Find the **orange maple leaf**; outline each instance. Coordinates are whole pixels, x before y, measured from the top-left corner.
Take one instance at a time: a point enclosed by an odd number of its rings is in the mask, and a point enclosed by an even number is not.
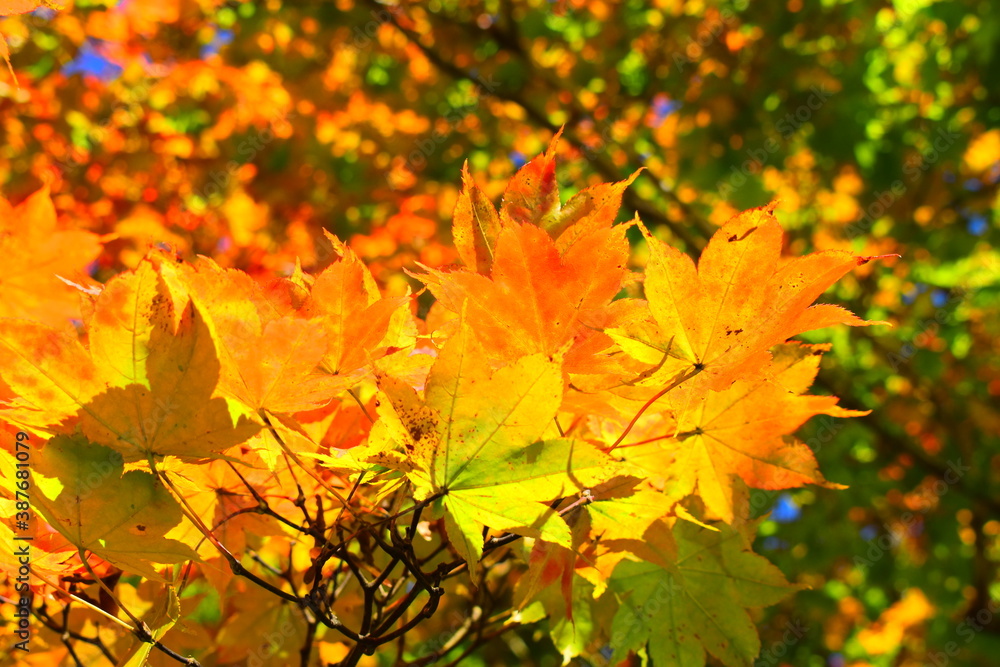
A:
[[[520,169],[508,185],[499,214],[471,178],[466,168],[463,173],[464,188],[456,207],[453,233],[459,253],[468,270],[446,270],[424,267],[427,273],[417,275],[447,310],[457,313],[465,306],[467,319],[491,355],[502,361],[540,352],[552,355],[571,342],[599,352],[612,346],[612,341],[595,329],[612,318],[605,311],[630,277],[628,265],[629,248],[624,226],[614,226],[623,192],[636,175],[619,183],[597,185],[580,192],[561,207],[555,179],[554,154],[558,133],[547,150]],[[577,372],[594,371],[593,363],[585,360],[566,369]]]
[[[728,522],[734,520],[732,479],[740,476],[751,488],[782,489],[814,484],[843,488],[828,483],[821,474],[812,451],[805,445],[788,437],[812,416],[823,414],[840,418],[862,416],[869,412],[848,410],[837,406],[837,397],[803,395],[818,373],[820,354],[829,347],[790,344],[778,347],[766,373],[755,380],[739,380],[722,392],[707,391],[698,399],[690,401],[690,394],[669,397],[670,412],[664,415],[665,435],[624,447],[619,450],[628,461],[644,468],[652,475],[668,475],[676,484],[672,492],[681,496],[696,490],[711,512]]]
[[[218,344],[221,364],[220,390],[256,410],[265,409],[273,413],[290,413],[317,408],[358,382],[368,371],[369,361],[386,356],[398,340],[385,341],[394,317],[408,323],[407,297],[383,298],[364,264],[344,245],[332,238],[343,257],[312,279],[301,275],[262,286],[243,272],[222,269],[204,258],[194,267],[164,266],[180,286],[190,292],[211,323]]]
[[[623,227],[602,229],[590,234],[563,253],[545,230],[529,224],[508,223],[497,238],[495,259],[490,277],[471,272],[430,269],[419,276],[446,308],[459,313],[466,302],[468,320],[489,352],[498,358],[510,360],[537,352],[552,355],[579,332],[582,317],[607,306],[626,281],[628,246]]]
[[[65,326],[70,318],[80,318],[80,290],[71,286],[71,280],[81,284],[87,281],[86,267],[101,253],[101,238],[87,231],[65,228],[57,223],[56,212],[46,185],[15,207],[0,198],[0,253],[5,259],[5,267],[0,277],[0,317],[16,317],[33,319],[55,326]]]
[[[739,377],[753,377],[768,363],[768,349],[802,332],[839,324],[862,326],[887,323],[864,320],[836,305],[812,305],[816,298],[847,272],[873,259],[837,249],[785,260],[781,258],[782,230],[773,214],[775,203],[738,214],[715,233],[697,262],[657,239],[643,227],[651,256],[646,270],[645,289],[649,307],[648,316],[624,327],[607,331],[627,353],[658,368],[641,383],[645,386],[665,386],[682,379],[687,390],[703,387],[723,390]]]

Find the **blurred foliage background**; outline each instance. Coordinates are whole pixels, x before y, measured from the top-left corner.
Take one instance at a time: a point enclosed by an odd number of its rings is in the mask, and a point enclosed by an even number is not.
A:
[[[849,485],[846,491],[810,489],[754,497],[763,521],[758,549],[807,590],[759,617],[764,649],[757,665],[849,666],[994,665],[1000,646],[1000,308],[1000,259],[995,249],[1000,215],[1000,14],[989,0],[862,2],[823,0],[818,2],[537,0],[527,2],[434,0],[393,5],[360,1],[77,0],[0,20],[17,77],[0,76],[0,193],[13,204],[47,184],[64,224],[104,234],[104,251],[89,270],[99,281],[138,262],[152,243],[166,244],[187,258],[199,253],[255,274],[290,273],[298,256],[306,269],[324,265],[330,255],[320,230],[325,227],[347,240],[391,293],[406,291],[405,266],[451,264],[450,225],[464,161],[490,196],[499,197],[507,178],[565,125],[559,180],[572,190],[644,170],[628,192],[623,219],[637,213],[661,237],[695,255],[714,229],[736,211],[777,199],[790,253],[833,248],[902,256],[870,263],[847,277],[825,299],[894,326],[838,329],[809,339],[832,344],[817,390],[839,394],[845,406],[873,410],[865,419],[813,421],[803,430],[829,480]],[[475,660],[555,664],[542,632],[529,625],[519,636]]]

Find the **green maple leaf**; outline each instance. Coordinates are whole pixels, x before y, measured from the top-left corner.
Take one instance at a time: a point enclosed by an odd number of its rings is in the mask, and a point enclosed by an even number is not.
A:
[[[622,601],[613,621],[611,631],[612,665],[625,659],[629,653],[644,649],[654,665],[678,667],[702,667],[709,653],[727,667],[750,667],[760,651],[759,637],[747,609],[775,604],[796,590],[770,562],[749,550],[740,534],[720,524],[720,531],[707,530],[686,522],[677,522],[673,533],[677,546],[676,565],[669,570],[649,562],[624,561],[615,570],[609,584],[610,591]]]
[[[176,540],[165,537],[166,533],[182,520],[182,509],[154,475],[136,469],[123,474],[123,456],[109,448],[89,442],[81,436],[58,436],[46,444],[33,461],[33,480],[38,490],[32,498],[39,513],[74,546],[90,551],[121,569],[158,581],[164,581],[152,564],[169,564],[201,559],[190,547]]]
[[[531,355],[493,372],[485,361],[486,355],[466,326],[445,346],[430,373],[424,397],[397,380],[383,379],[379,385],[391,405],[380,409],[381,427],[373,432],[373,438],[389,438],[405,453],[406,465],[399,466],[414,485],[417,500],[440,494],[447,530],[458,552],[472,565],[483,553],[483,526],[571,546],[570,528],[547,502],[573,495],[615,474],[617,462],[587,443],[563,438],[544,439],[545,431],[551,428],[562,398],[563,379],[559,364],[544,355]]]

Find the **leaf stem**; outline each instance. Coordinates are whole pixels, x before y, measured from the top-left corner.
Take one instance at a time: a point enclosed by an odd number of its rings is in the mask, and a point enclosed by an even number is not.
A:
[[[672,382],[663,389],[650,398],[639,410],[626,427],[623,432],[607,451],[612,451],[619,446],[637,422],[650,406],[669,392],[687,380],[701,372],[704,368],[692,368],[691,370],[678,374]]]

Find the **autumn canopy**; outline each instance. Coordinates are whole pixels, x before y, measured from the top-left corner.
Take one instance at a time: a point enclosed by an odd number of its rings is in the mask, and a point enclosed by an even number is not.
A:
[[[1000,24],[959,3],[781,3],[773,8],[737,0],[637,3],[573,0],[291,3],[280,0],[0,0],[0,532],[0,664],[21,667],[459,667],[674,667],[903,667],[939,663],[935,646],[962,636],[952,623],[995,602],[999,502],[984,480],[1000,479],[988,438],[997,433],[996,318],[984,305],[996,292],[986,215],[1000,183],[1000,137],[984,43]]]
[[[78,286],[60,277],[78,273],[100,248],[99,237],[60,228],[45,190],[4,213],[6,235],[31,259],[17,276],[24,297],[5,301],[0,340],[5,399],[0,418],[38,443],[32,455],[38,595],[95,607],[56,582],[79,573],[108,596],[121,574],[142,576],[129,602],[117,601],[133,632],[113,648],[147,656],[158,639],[170,650],[171,627],[185,619],[176,599],[188,586],[207,586],[220,595],[265,595],[321,653],[360,657],[425,618],[461,579],[481,587],[501,563],[517,572],[515,608],[556,621],[607,609],[610,622],[586,643],[610,642],[617,660],[644,649],[661,664],[702,663],[707,653],[730,665],[748,664],[760,647],[746,608],[772,603],[795,591],[775,568],[749,550],[755,527],[748,514],[748,490],[827,485],[810,450],[792,435],[812,415],[854,416],[832,397],[808,395],[825,347],[788,341],[799,332],[835,325],[869,325],[839,306],[813,304],[837,278],[870,259],[839,250],[782,258],[782,231],[771,206],[742,212],[718,229],[696,263],[651,234],[639,220],[614,224],[626,182],[582,189],[562,204],[555,180],[555,140],[548,151],[527,163],[508,185],[498,212],[466,171],[452,230],[463,266],[414,268],[413,274],[437,299],[425,318],[415,316],[413,296],[384,297],[364,263],[334,236],[329,237],[331,260],[320,272],[261,281],[202,257],[190,263],[158,250],[102,286]],[[640,597],[663,586],[678,590],[681,613],[660,608],[618,642],[613,629],[632,622],[635,601],[615,610],[611,600]],[[634,224],[645,234],[651,252],[644,277],[631,271],[627,229]],[[16,451],[2,451],[5,478],[17,478]],[[82,303],[79,334],[58,322]],[[706,586],[726,591],[708,608],[700,600]],[[705,565],[689,570],[692,553]],[[645,298],[631,296],[641,281]],[[156,631],[143,637],[143,621]]]

